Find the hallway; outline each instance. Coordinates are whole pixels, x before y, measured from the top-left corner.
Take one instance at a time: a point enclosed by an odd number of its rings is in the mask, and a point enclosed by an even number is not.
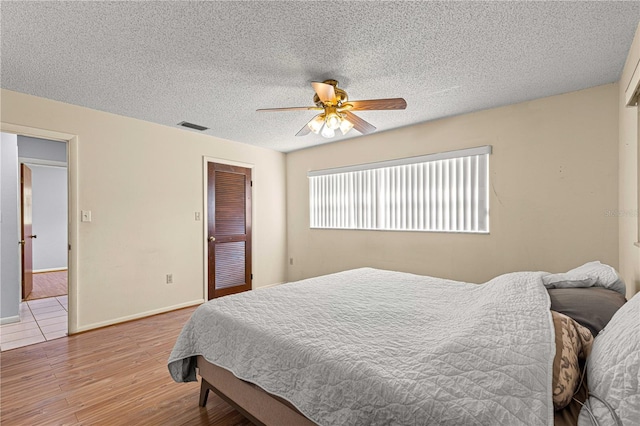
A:
[[[4,351],[33,344],[56,339],[66,337],[68,325],[68,296],[63,296],[40,299],[23,302],[20,305],[20,322],[5,324],[0,326],[0,351]]]

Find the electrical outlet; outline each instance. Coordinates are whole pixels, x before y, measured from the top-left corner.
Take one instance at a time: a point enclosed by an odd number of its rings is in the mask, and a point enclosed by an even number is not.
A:
[[[166,283],[168,284],[172,284],[173,282],[173,275],[171,274],[167,274],[166,277]]]
[[[201,219],[201,213],[199,212],[195,212],[195,219],[196,221],[200,221]]]

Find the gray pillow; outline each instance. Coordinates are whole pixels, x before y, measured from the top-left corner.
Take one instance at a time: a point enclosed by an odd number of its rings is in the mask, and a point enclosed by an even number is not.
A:
[[[580,324],[588,328],[595,337],[607,324],[615,313],[626,301],[625,297],[615,291],[599,287],[590,287],[588,288],[556,288],[548,289],[551,302],[551,310],[557,311],[570,317]]]

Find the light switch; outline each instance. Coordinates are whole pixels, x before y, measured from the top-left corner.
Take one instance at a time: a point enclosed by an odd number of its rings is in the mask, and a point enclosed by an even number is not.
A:
[[[84,211],[81,211],[81,221],[84,222],[91,222],[92,218],[91,217],[91,211],[86,210],[82,210]]]

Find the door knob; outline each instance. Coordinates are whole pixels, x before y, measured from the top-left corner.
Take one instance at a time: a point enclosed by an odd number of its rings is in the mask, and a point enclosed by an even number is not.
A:
[[[211,236],[210,236],[208,240],[210,241],[208,242],[213,242],[215,241],[215,237]]]
[[[32,236],[28,236],[33,239],[33,238],[37,238],[37,235],[30,235]]]
[[[25,240],[20,240],[18,243],[18,244],[23,245],[25,244]]]

